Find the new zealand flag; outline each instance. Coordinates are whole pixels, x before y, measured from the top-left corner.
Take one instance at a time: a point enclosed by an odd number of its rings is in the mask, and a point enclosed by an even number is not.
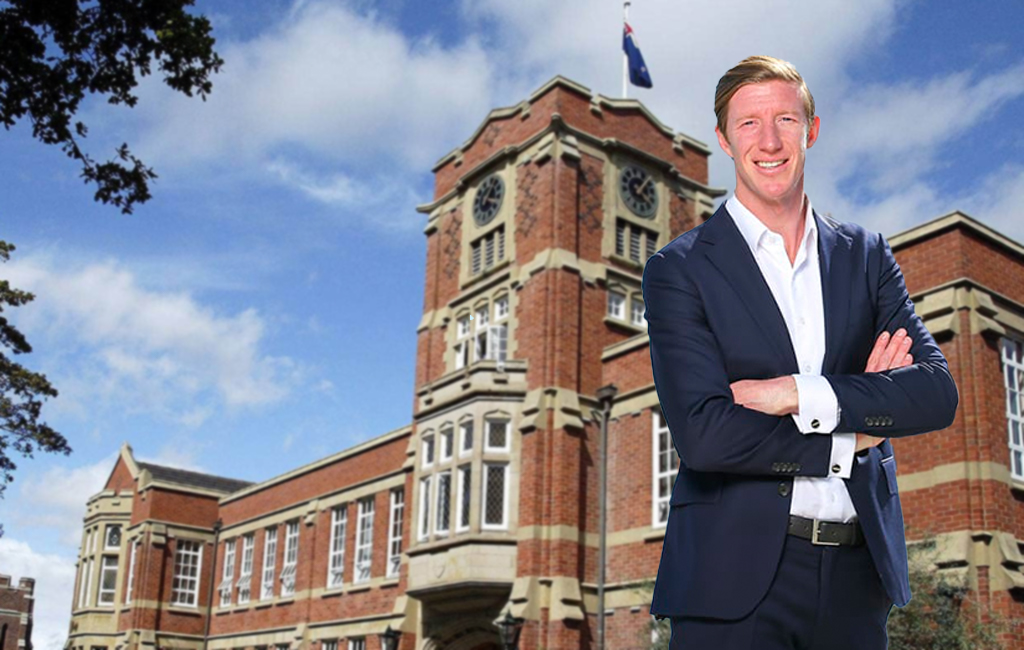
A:
[[[633,85],[646,88],[652,88],[652,81],[641,52],[637,44],[632,28],[626,22],[624,24],[623,49],[627,56],[630,80]]]

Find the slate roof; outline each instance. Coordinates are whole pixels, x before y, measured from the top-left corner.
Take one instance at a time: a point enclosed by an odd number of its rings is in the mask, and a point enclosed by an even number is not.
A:
[[[141,462],[137,462],[138,468],[148,470],[155,480],[163,481],[228,493],[236,492],[254,483],[245,481],[200,473],[182,469]]]

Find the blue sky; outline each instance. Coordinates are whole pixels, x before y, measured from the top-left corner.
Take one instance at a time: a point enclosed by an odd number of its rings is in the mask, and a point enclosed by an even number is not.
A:
[[[18,244],[14,260],[1,269],[14,285],[36,291],[37,301],[14,316],[37,350],[23,362],[46,373],[62,393],[45,411],[74,447],[73,456],[24,459],[0,509],[7,536],[0,542],[0,571],[40,578],[36,646],[46,650],[62,645],[69,615],[73,569],[85,496],[99,490],[121,442],[129,440],[139,458],[258,481],[406,424],[411,420],[416,326],[421,315],[425,240],[415,205],[431,200],[431,164],[469,137],[491,108],[515,104],[557,73],[611,97],[621,94],[621,3],[586,0],[488,0],[442,3],[389,0],[373,2],[217,0],[196,3],[213,20],[224,67],[208,103],[177,97],[149,78],[134,111],[91,102],[82,114],[91,126],[87,149],[99,159],[125,140],[159,175],[152,200],[130,217],[93,202],[74,165],[58,151],[33,142],[25,125],[0,134],[0,238]],[[808,193],[818,209],[890,235],[958,208],[1024,242],[1024,56],[1015,27],[1024,24],[1024,7],[1014,0],[993,0],[982,12],[962,3],[879,0],[796,2],[635,0],[629,15],[655,83],[652,90],[630,90],[669,126],[714,145],[712,99],[718,76],[746,55],[766,52],[795,62],[815,96],[823,128],[808,157]],[[711,184],[732,189],[731,162],[714,147]]]

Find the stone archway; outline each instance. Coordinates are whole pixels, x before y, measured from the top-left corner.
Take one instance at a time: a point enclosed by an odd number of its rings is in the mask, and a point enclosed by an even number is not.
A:
[[[455,616],[448,623],[434,628],[429,636],[420,647],[421,650],[501,650],[500,638],[491,618],[476,616],[471,618]]]

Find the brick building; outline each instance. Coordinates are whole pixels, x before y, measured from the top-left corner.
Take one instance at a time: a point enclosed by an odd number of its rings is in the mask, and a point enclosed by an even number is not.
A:
[[[5,575],[0,575],[0,650],[32,650],[33,645],[31,639],[33,624],[34,593],[35,583],[34,579],[25,577],[21,578],[16,586],[12,582],[11,576]]]
[[[506,611],[525,620],[519,648],[596,648],[600,511],[600,387],[615,384],[608,425],[605,647],[641,648],[648,620],[649,584],[658,567],[676,460],[654,391],[640,288],[643,265],[649,255],[708,216],[722,190],[707,185],[707,145],[669,129],[637,101],[605,98],[558,76],[516,106],[492,111],[472,136],[435,165],[435,200],[418,208],[426,217],[426,280],[411,424],[257,485],[137,462],[126,445],[104,489],[88,501],[68,649],[357,650],[380,648],[377,635],[388,627],[402,631],[400,649],[488,650],[501,647],[493,621]],[[896,443],[907,524],[940,536],[942,570],[964,574],[983,600],[1004,613],[1024,612],[1021,542],[1024,538],[1024,418],[1019,407],[1024,376],[1024,247],[956,212],[890,238],[914,298],[950,362],[962,397],[956,423],[946,431]]]

